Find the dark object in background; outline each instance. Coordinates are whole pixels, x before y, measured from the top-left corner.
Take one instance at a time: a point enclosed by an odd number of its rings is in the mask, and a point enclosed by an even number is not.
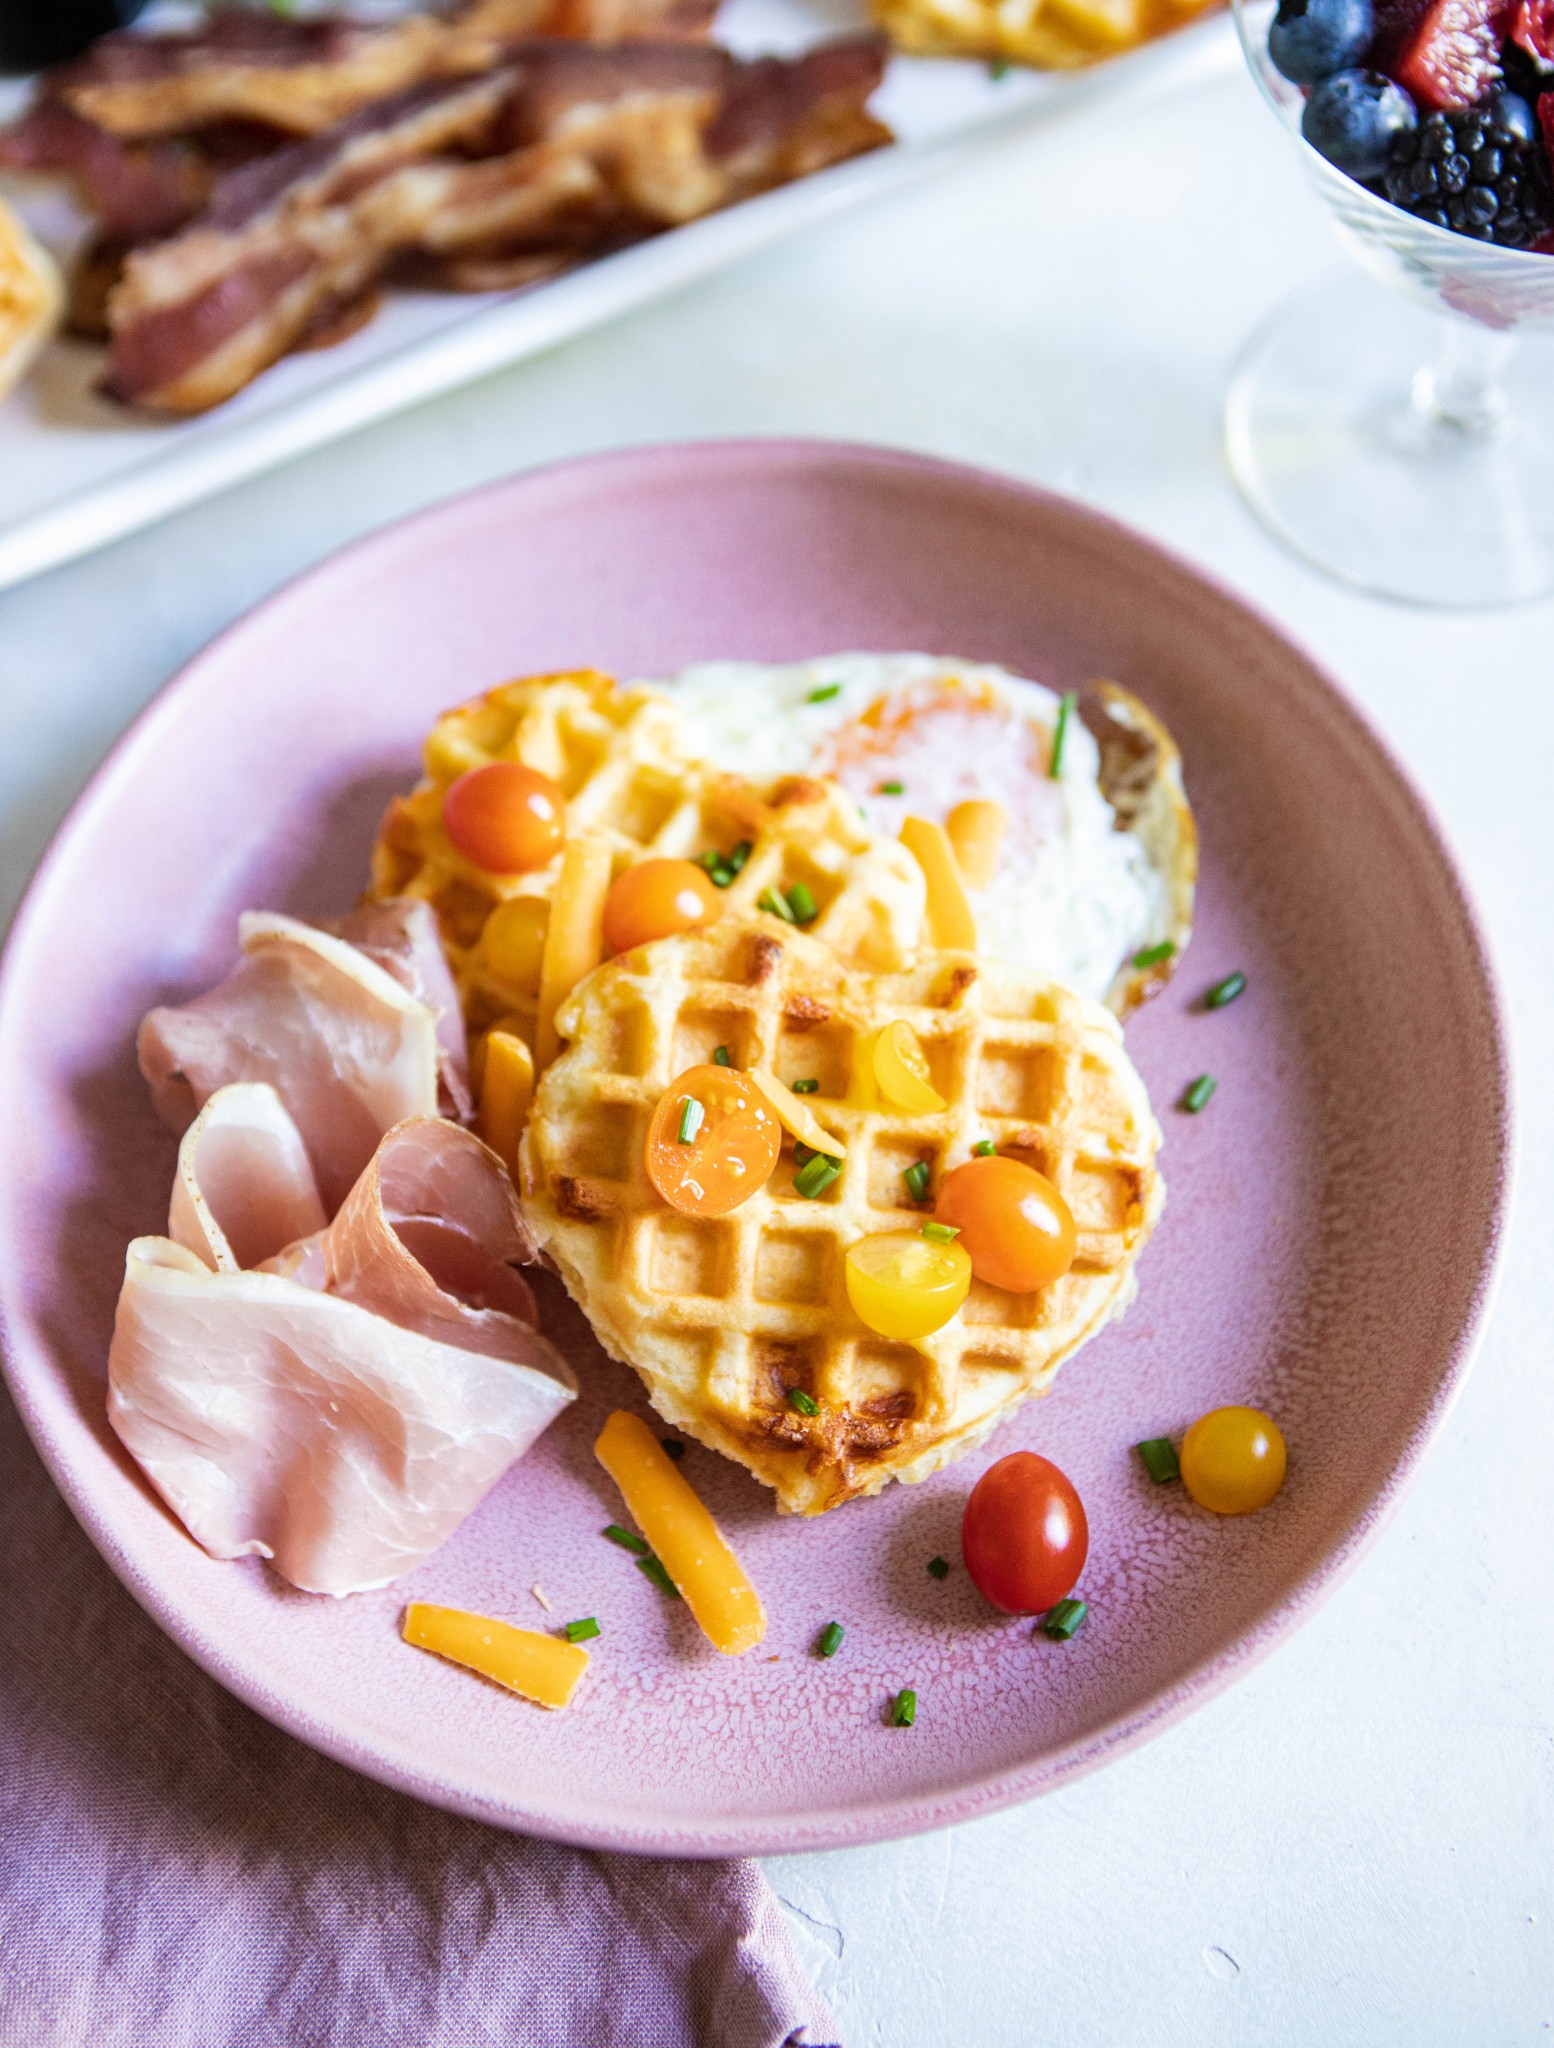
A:
[[[147,0],[0,0],[0,71],[26,72],[76,57],[98,36],[131,22],[142,12]]]

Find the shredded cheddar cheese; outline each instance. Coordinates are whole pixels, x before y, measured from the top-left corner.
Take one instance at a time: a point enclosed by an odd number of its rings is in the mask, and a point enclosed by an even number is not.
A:
[[[542,1706],[558,1710],[568,1704],[591,1661],[587,1650],[556,1637],[518,1628],[500,1620],[455,1609],[413,1602],[405,1611],[402,1632],[404,1641],[469,1669]]]
[[[899,838],[917,860],[924,873],[927,889],[926,916],[932,945],[945,950],[976,951],[976,926],[944,827],[922,818],[909,817],[902,826]]]

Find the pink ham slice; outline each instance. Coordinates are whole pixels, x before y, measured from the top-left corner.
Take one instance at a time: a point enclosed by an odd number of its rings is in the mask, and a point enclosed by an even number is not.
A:
[[[398,897],[362,905],[346,917],[321,927],[358,949],[391,975],[408,993],[432,1009],[437,1019],[439,1108],[443,1115],[467,1122],[474,1112],[469,1078],[467,1044],[460,1002],[440,937],[435,911],[423,898]]]
[[[191,1534],[217,1559],[258,1554],[301,1589],[338,1595],[387,1585],[433,1552],[576,1395],[567,1364],[535,1328],[529,1291],[508,1262],[532,1246],[501,1164],[470,1133],[440,1119],[415,1119],[393,1130],[330,1226],[290,1247],[272,1247],[262,1270],[240,1270],[235,1248],[263,1249],[306,1198],[300,1135],[286,1144],[286,1114],[273,1090],[250,1086],[220,1091],[185,1137],[180,1158],[183,1242],[145,1237],[130,1245],[109,1363],[109,1416],[115,1431]],[[248,1173],[238,1172],[238,1134],[253,1133]]]
[[[141,1025],[136,1049],[158,1113],[175,1130],[184,1131],[216,1090],[237,1082],[263,1082],[275,1089],[302,1135],[326,1212],[332,1214],[362,1174],[385,1132],[408,1117],[435,1115],[439,1105],[439,1021],[435,1011],[365,953],[338,937],[277,913],[245,913],[238,923],[242,958],[224,982],[187,1005],[152,1009]]]

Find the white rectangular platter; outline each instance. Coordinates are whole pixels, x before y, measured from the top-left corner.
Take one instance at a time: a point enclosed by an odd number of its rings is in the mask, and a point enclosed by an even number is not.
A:
[[[1046,120],[1104,99],[1185,84],[1237,61],[1229,19],[1216,13],[1137,51],[1077,74],[991,73],[980,62],[894,58],[873,106],[900,139],[895,145],[688,225],[517,296],[395,292],[367,328],[336,348],[285,360],[216,412],[175,424],[136,416],[95,394],[100,350],[68,339],[53,344],[20,390],[0,408],[0,589],[71,559],[345,433],[540,352],[829,215],[943,170]],[[718,38],[742,55],[789,51],[866,26],[852,0],[729,0],[718,21]],[[67,246],[82,227],[61,198],[0,179],[0,188],[50,244]],[[20,103],[24,88],[0,82],[0,119]]]

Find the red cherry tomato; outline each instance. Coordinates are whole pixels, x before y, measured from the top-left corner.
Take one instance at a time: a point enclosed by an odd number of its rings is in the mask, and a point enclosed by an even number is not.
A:
[[[972,1582],[991,1603],[1008,1613],[1043,1613],[1072,1592],[1085,1566],[1089,1541],[1087,1519],[1080,1497],[1064,1473],[1046,1458],[1024,1450],[1003,1457],[981,1477],[968,1499],[962,1530],[963,1557]]]
[[[501,760],[465,772],[448,788],[443,800],[443,826],[454,848],[476,867],[499,874],[527,872],[547,865],[562,844],[565,832],[565,796],[550,778],[521,763]]]
[[[935,1207],[936,1219],[957,1229],[979,1281],[1015,1293],[1031,1292],[1052,1284],[1067,1273],[1076,1255],[1077,1235],[1074,1219],[1059,1190],[1041,1174],[1016,1160],[1001,1156],[975,1157],[952,1170],[942,1181]]]
[[[687,860],[651,858],[626,869],[613,883],[604,905],[602,927],[605,945],[612,955],[710,922],[720,914],[723,900],[704,869]]]

